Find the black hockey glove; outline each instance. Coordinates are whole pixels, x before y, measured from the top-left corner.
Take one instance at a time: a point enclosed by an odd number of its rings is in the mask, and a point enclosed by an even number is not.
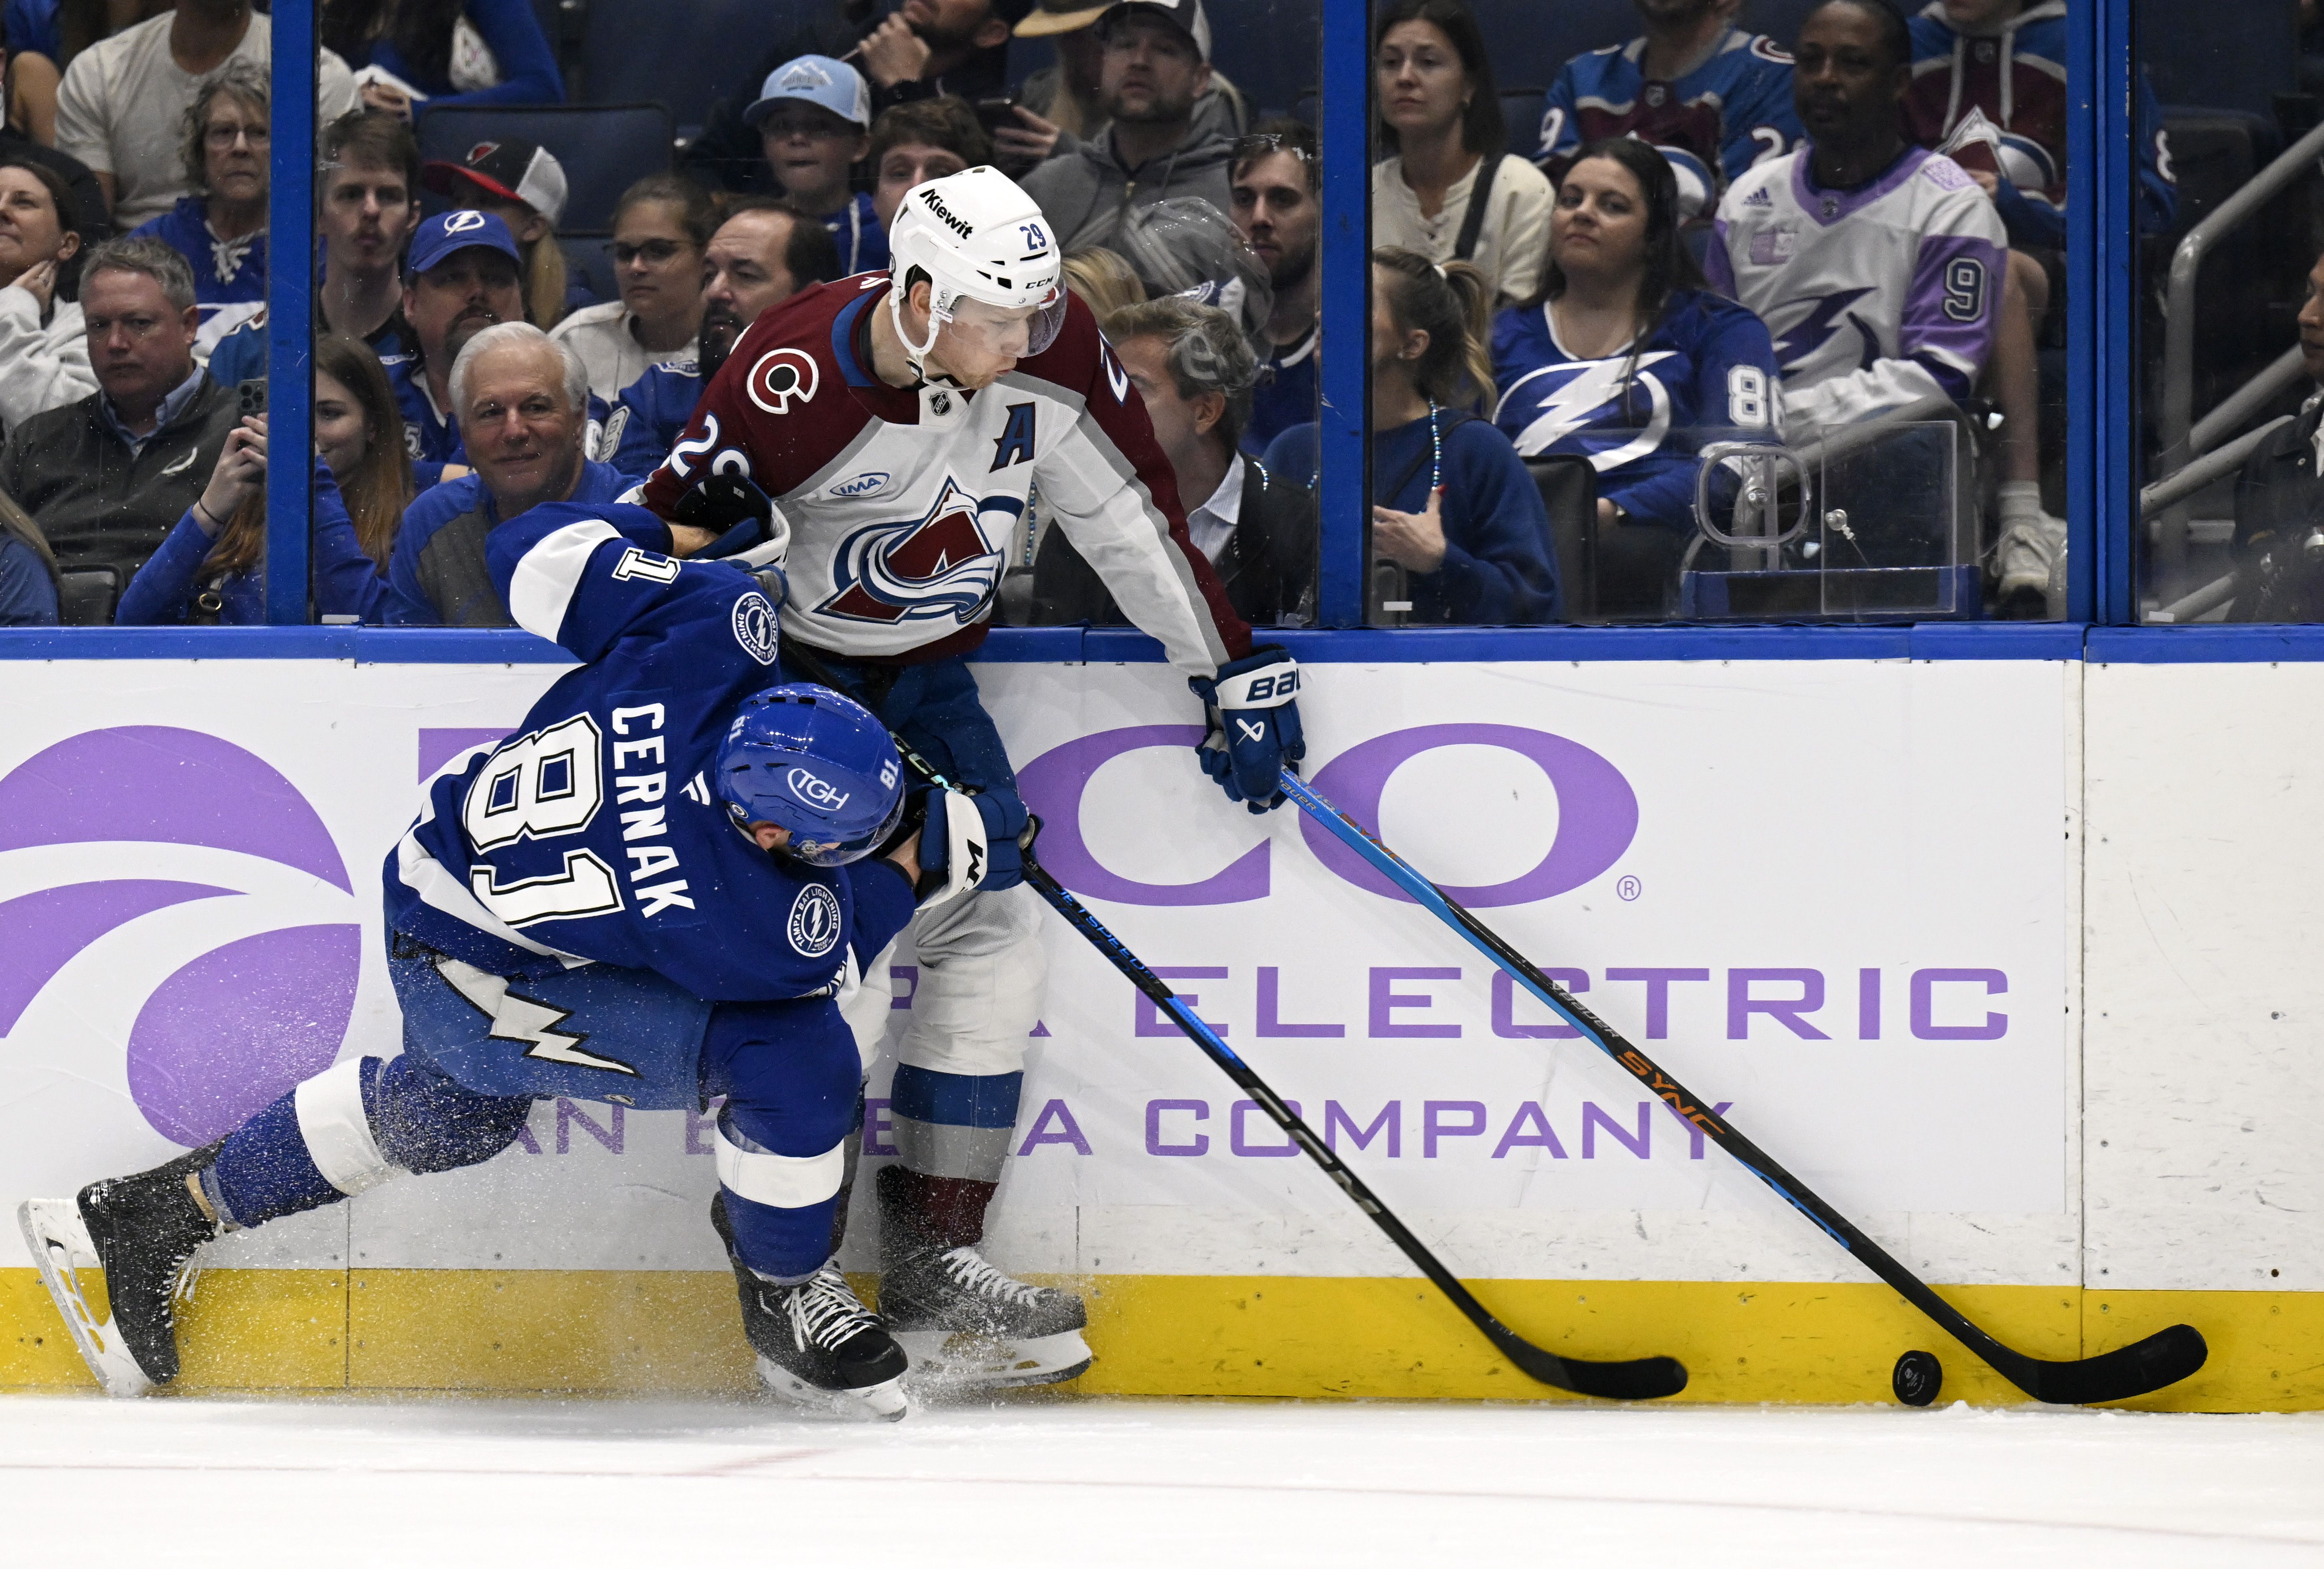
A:
[[[1189,687],[1205,701],[1208,732],[1197,749],[1201,767],[1236,801],[1243,801],[1251,814],[1260,814],[1278,807],[1285,798],[1276,783],[1281,769],[1304,759],[1304,741],[1296,698],[1300,684],[1296,661],[1278,645],[1258,645],[1250,656],[1222,667],[1215,678],[1189,678]]]
[[[777,563],[787,552],[790,531],[788,521],[763,491],[745,476],[723,472],[711,474],[678,501],[676,522],[716,535],[713,541],[692,558],[698,560],[735,558],[752,569]]]

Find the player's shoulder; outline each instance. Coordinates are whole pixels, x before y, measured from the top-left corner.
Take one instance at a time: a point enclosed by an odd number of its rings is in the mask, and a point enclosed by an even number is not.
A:
[[[1932,200],[1948,206],[1960,204],[1971,198],[1983,202],[1983,190],[1961,166],[1943,153],[1913,148],[1906,155],[1908,159],[1918,158],[1918,166],[1909,171],[1902,184],[1913,189],[1924,200]]]
[[[1065,317],[1055,337],[1046,348],[1019,361],[1014,373],[1078,392],[1102,375],[1110,380],[1118,380],[1124,390],[1128,386],[1126,374],[1117,372],[1093,310],[1078,294],[1066,291]]]

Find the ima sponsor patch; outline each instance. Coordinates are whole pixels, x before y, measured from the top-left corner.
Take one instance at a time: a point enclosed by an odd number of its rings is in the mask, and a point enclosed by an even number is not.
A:
[[[820,883],[810,883],[803,887],[794,902],[788,922],[788,937],[792,946],[805,957],[819,958],[830,954],[838,945],[842,933],[842,918],[838,900],[831,889]]]

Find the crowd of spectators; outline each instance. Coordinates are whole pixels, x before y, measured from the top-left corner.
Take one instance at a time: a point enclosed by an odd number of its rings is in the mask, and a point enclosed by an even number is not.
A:
[[[1221,68],[1206,0],[805,1],[736,93],[612,210],[610,299],[595,299],[558,235],[571,187],[557,155],[516,134],[423,164],[413,121],[441,106],[558,103],[565,89],[529,0],[327,0],[318,9],[314,595],[318,614],[394,623],[508,625],[482,567],[484,532],[543,499],[612,499],[659,466],[751,322],[798,291],[888,265],[887,226],[913,185],[985,162],[1007,169],[1038,202],[1174,466],[1194,537],[1252,621],[1300,625],[1316,614],[1321,152],[1307,121],[1254,110]],[[1713,438],[1768,440],[1932,407],[2006,415],[1997,523],[1984,549],[1998,595],[2020,612],[2056,611],[2064,535],[2039,499],[2032,348],[2052,294],[2064,201],[2063,97],[2040,0],[1940,0],[1909,21],[1887,0],[1828,0],[1783,41],[1737,25],[1740,0],[1637,0],[1640,35],[1567,64],[1536,127],[1505,125],[1490,39],[1466,0],[1381,0],[1372,10],[1372,608],[1393,621],[1526,623],[1575,613],[1558,570],[1560,530],[1595,529],[1600,572],[1628,577],[1642,614],[1668,614],[1694,526],[1697,448]],[[270,19],[243,0],[11,0],[0,191],[0,619],[239,620],[259,615],[265,416],[239,388],[265,375]],[[1042,528],[1038,498],[1012,549],[1018,614],[1056,622],[1120,620],[1091,569]],[[1553,519],[1526,460],[1581,457],[1592,472],[1595,515]],[[1011,39],[1051,44],[1056,62],[1010,88]]]

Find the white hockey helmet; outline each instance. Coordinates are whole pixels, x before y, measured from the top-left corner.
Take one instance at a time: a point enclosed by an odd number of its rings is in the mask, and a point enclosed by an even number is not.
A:
[[[1004,309],[1038,307],[1028,325],[1028,355],[1047,349],[1063,326],[1066,307],[1060,249],[1038,204],[1012,180],[991,166],[979,166],[921,183],[906,193],[890,225],[891,288],[889,302],[892,321],[916,368],[962,300],[973,300]],[[915,345],[903,322],[902,305],[915,267],[930,280],[930,321],[927,340]]]

